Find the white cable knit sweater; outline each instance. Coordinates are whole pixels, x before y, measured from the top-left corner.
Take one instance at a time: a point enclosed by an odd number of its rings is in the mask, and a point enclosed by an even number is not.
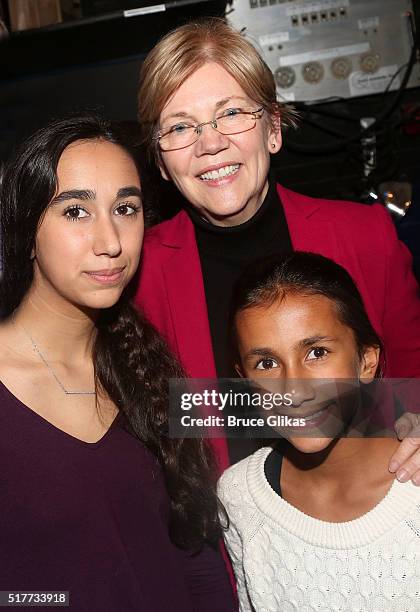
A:
[[[402,484],[395,480],[389,491],[379,504],[366,514],[352,521],[341,523],[331,523],[315,519],[298,510],[274,492],[264,475],[264,462],[272,448],[262,448],[254,454],[228,469],[219,481],[219,495],[229,515],[230,525],[225,537],[236,575],[241,612],[420,612],[420,489],[410,483]]]

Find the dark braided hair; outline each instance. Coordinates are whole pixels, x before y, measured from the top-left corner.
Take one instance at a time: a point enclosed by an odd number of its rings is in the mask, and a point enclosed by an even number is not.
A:
[[[158,332],[129,302],[119,303],[103,311],[97,324],[98,332],[94,348],[94,363],[98,381],[126,417],[130,430],[153,452],[164,469],[165,480],[171,503],[170,531],[173,541],[182,548],[199,548],[204,541],[215,544],[220,536],[219,522],[217,516],[218,504],[215,492],[217,468],[208,440],[181,438],[170,438],[168,434],[169,378],[182,378],[185,374]]]
[[[92,355],[95,371],[95,384],[99,392],[105,391],[118,408],[128,430],[141,441],[157,458],[162,468],[171,504],[170,533],[173,542],[183,548],[198,549],[206,542],[215,544],[220,536],[217,496],[215,492],[217,472],[214,458],[208,442],[200,439],[173,439],[168,436],[169,378],[183,378],[182,369],[157,331],[131,304],[127,289],[115,305],[100,312],[96,325],[97,332]],[[126,141],[126,135],[120,127],[93,113],[84,113],[54,120],[26,140],[6,165],[1,188],[1,232],[3,273],[0,286],[0,305],[2,317],[7,317],[18,307],[31,285],[33,277],[33,265],[31,254],[40,220],[57,189],[57,166],[64,149],[77,140],[103,140],[120,146],[129,153],[138,168],[136,151]]]

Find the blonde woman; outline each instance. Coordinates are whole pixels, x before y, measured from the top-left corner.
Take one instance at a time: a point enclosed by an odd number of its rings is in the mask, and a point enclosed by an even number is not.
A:
[[[282,143],[281,126],[291,122],[290,112],[277,101],[273,75],[256,50],[244,37],[221,20],[211,19],[185,25],[170,33],[152,50],[142,66],[139,96],[139,117],[149,149],[163,178],[174,183],[185,200],[185,209],[170,220],[155,227],[146,235],[143,261],[136,300],[176,351],[189,375],[202,378],[233,376],[226,345],[229,304],[234,283],[246,266],[254,260],[272,254],[284,254],[296,250],[312,251],[331,258],[345,267],[355,280],[363,297],[369,317],[382,339],[385,347],[385,375],[395,377],[420,376],[420,308],[419,289],[411,271],[411,257],[405,246],[398,241],[392,222],[382,206],[316,199],[298,194],[282,186],[270,172],[270,157],[280,150]],[[222,468],[229,463],[224,440],[217,440],[216,444]],[[252,449],[236,448],[230,444],[231,459],[238,459]],[[411,452],[407,442],[396,457],[399,461]],[[413,466],[407,466],[406,473],[398,472],[401,479],[414,472]]]

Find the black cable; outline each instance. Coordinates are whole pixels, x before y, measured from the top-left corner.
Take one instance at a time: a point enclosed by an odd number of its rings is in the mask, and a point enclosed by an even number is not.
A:
[[[341,138],[342,134],[336,130],[328,126],[324,125],[321,124],[306,117],[303,120],[305,124],[310,126],[318,130],[328,134],[335,137],[336,138]]]
[[[384,94],[388,93],[390,90],[392,84],[396,78],[405,67],[406,69],[407,65],[408,64],[402,64],[404,65],[400,66],[398,70],[394,73],[387,86],[385,90],[384,89]]]
[[[305,102],[294,102],[293,105],[298,112],[304,112],[306,111],[310,114],[318,115],[333,119],[359,124],[360,120],[352,116],[340,113],[323,108],[318,108],[317,104],[309,104]],[[408,64],[407,62],[399,67],[393,75],[383,93],[386,94],[389,92],[393,82],[401,72],[403,70],[407,68]],[[338,98],[336,101],[348,102],[348,99],[344,98]],[[304,123],[308,122],[304,114],[302,115]]]
[[[359,130],[357,134],[346,139],[343,134],[339,142],[331,142],[324,145],[315,146],[307,145],[303,145],[286,140],[284,144],[285,149],[293,153],[303,155],[328,155],[341,152],[347,146],[360,140],[363,136],[377,128],[390,117],[398,106],[401,100],[412,72],[416,60],[417,46],[417,40],[413,31],[413,44],[405,73],[395,97],[391,104],[376,118],[374,123],[366,128]]]
[[[330,111],[324,108],[318,108],[317,106],[308,104],[303,102],[293,102],[294,108],[299,112],[305,112],[312,113],[316,115],[324,116],[328,118],[340,120],[349,122],[354,123],[359,123],[359,120],[351,116],[338,113],[334,111]],[[335,102],[339,101],[343,102],[347,102],[348,100],[344,98],[334,99]],[[303,116],[303,117],[305,121],[305,117]]]

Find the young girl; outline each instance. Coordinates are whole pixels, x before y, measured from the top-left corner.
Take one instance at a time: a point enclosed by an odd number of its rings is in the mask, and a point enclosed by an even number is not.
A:
[[[305,436],[300,435],[297,427],[288,431],[280,453],[277,445],[263,448],[226,471],[219,483],[219,493],[231,521],[225,536],[237,579],[241,610],[258,612],[297,611],[414,611],[420,609],[420,491],[411,483],[401,484],[387,469],[388,457],[399,442],[390,438],[340,437],[345,427],[339,428],[339,402],[325,399],[324,379],[371,382],[378,370],[381,342],[368,320],[360,295],[348,273],[332,261],[317,255],[296,252],[292,255],[266,260],[243,277],[236,290],[234,302],[234,331],[237,344],[237,372],[266,386],[274,379],[294,392],[292,405],[278,409],[283,413],[303,420]]]
[[[133,153],[123,143],[117,129],[98,117],[87,115],[55,121],[26,141],[6,169],[1,192],[2,258],[1,308],[4,319],[0,325],[0,503],[0,591],[13,592],[9,603],[29,603],[20,592],[39,591],[30,603],[61,603],[63,595],[45,592],[68,592],[70,608],[77,611],[143,612],[234,610],[229,582],[217,545],[219,533],[211,456],[202,441],[168,439],[167,432],[168,377],[183,374],[155,330],[129,305],[125,290],[139,263],[144,225],[140,181]]]

